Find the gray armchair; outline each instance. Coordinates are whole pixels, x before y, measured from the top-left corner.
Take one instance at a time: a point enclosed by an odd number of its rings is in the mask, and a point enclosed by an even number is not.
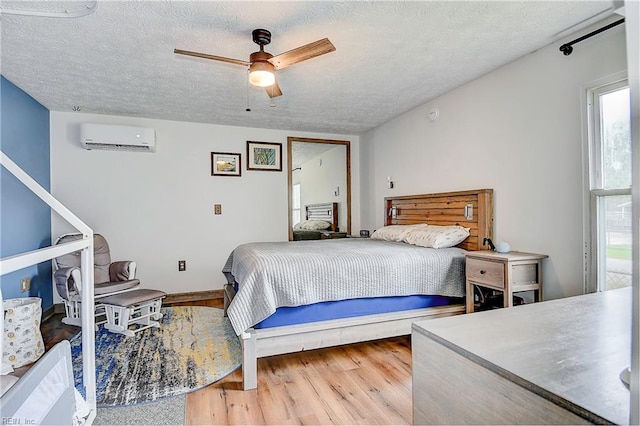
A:
[[[101,234],[94,234],[94,297],[96,305],[96,316],[104,315],[104,308],[100,303],[100,298],[132,290],[140,286],[140,281],[135,278],[136,268],[136,263],[132,261],[119,261],[111,262],[110,250],[106,240]],[[82,284],[80,266],[80,251],[54,258],[55,271],[54,276],[57,292],[64,301],[65,305],[66,315],[62,320],[65,324],[81,326],[80,306],[81,300]],[[66,234],[56,240],[55,244],[59,244],[74,241],[82,238],[82,234]],[[97,325],[105,321],[96,321]]]

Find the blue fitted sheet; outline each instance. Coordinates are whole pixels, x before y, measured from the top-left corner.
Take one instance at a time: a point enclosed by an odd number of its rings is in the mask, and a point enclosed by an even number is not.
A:
[[[463,303],[464,298],[458,298],[433,295],[413,295],[411,296],[400,296],[369,298],[363,298],[323,302],[295,307],[279,307],[274,314],[254,326],[255,329],[266,328],[336,319],[392,312]]]

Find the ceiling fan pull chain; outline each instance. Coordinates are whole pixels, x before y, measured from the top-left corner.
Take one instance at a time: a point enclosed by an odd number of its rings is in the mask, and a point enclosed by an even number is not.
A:
[[[251,112],[251,111],[249,103],[249,81],[247,77],[246,82],[246,107],[245,111],[247,112]],[[248,70],[247,71],[248,73]]]

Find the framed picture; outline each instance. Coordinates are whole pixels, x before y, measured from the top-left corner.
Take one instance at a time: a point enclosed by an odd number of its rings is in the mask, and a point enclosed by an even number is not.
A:
[[[211,152],[211,176],[241,176],[241,154],[237,153],[221,153]]]
[[[259,142],[253,141],[247,141],[247,170],[281,171],[282,171],[282,144],[278,143]]]

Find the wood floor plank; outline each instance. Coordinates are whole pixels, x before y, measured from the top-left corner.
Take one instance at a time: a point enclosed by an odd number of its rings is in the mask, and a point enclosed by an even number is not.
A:
[[[337,416],[330,407],[327,410],[327,405],[332,405],[324,401],[314,386],[314,382],[318,380],[314,375],[309,376],[309,370],[305,370],[302,374],[303,380],[298,384],[296,391],[299,392],[300,397],[306,401],[306,407],[319,424],[335,424],[336,422]],[[301,418],[311,418],[310,414],[305,413]]]
[[[363,368],[349,372],[351,380],[359,387],[362,393],[368,397],[373,405],[383,412],[386,419],[383,423],[393,424],[397,425],[404,424],[410,424],[412,419],[411,415],[412,407],[411,388],[406,386],[406,383],[400,383],[392,381],[373,370]],[[377,420],[375,423],[380,424]]]
[[[380,410],[367,395],[354,381],[350,375],[355,371],[360,371],[360,369],[346,371],[339,374],[328,375],[325,379],[333,391],[337,394],[338,398],[336,398],[352,417],[352,422],[356,424],[391,424],[390,419],[386,416],[385,412]]]
[[[263,409],[263,405],[260,400],[256,390],[246,391],[241,390],[241,376],[233,376],[239,379],[237,382],[226,382],[218,386],[215,384],[205,389],[210,389],[214,390],[212,397],[216,397],[217,390],[222,390],[224,395],[225,408],[225,412],[219,419],[219,424],[265,424]],[[187,399],[187,406],[189,406],[189,399]],[[191,424],[190,423],[187,417],[187,424]]]
[[[224,395],[221,393],[217,395],[213,398],[209,398],[209,394],[196,392],[189,395],[191,402],[186,407],[186,417],[192,419],[192,424],[199,425],[221,424],[216,420],[225,409]]]
[[[383,378],[386,382],[395,386],[404,386],[410,393],[411,389],[411,356],[409,347],[406,352],[400,353],[392,349],[387,342],[375,342],[375,350],[366,351],[366,370],[377,371],[377,376]],[[361,351],[361,348],[357,347],[354,350]]]
[[[348,345],[346,346],[339,346],[331,349],[334,350],[318,350],[303,352],[299,354],[300,358],[303,360],[308,359],[310,364],[315,366],[315,368],[322,368],[328,371],[342,371],[359,368],[361,363],[359,359],[350,355],[351,353]]]

